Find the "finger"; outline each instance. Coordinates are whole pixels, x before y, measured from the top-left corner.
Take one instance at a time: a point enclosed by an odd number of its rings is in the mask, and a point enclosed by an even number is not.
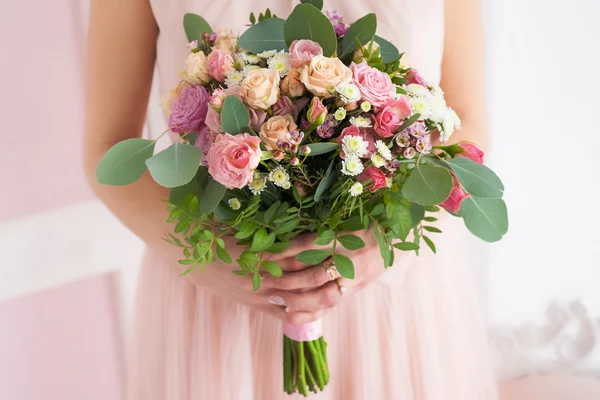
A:
[[[265,287],[282,290],[293,290],[319,287],[334,279],[328,272],[327,268],[322,263],[297,272],[286,272],[280,277],[267,276],[263,277],[262,283]]]
[[[316,289],[304,292],[296,293],[287,291],[275,292],[272,296],[277,296],[284,300],[286,306],[287,306],[285,310],[289,313],[299,311],[314,312],[336,306],[340,300],[341,294],[337,282],[332,281]]]

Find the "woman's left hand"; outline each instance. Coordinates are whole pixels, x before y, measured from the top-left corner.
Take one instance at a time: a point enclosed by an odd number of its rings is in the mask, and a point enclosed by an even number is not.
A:
[[[268,260],[277,261],[285,271],[281,277],[267,276],[263,277],[262,287],[271,292],[269,298],[271,303],[278,307],[284,307],[289,316],[287,323],[300,324],[311,322],[320,319],[331,309],[338,305],[340,301],[352,295],[367,285],[382,274],[385,270],[377,242],[372,231],[351,232],[362,239],[365,243],[364,247],[355,251],[345,250],[339,243],[335,252],[343,254],[352,259],[355,269],[355,279],[339,278],[335,279],[327,269],[327,260],[320,264],[313,266],[308,266],[295,260],[295,256],[302,251],[313,249],[328,249],[332,247],[313,244],[316,235],[312,234],[303,235],[293,240],[289,248],[280,254],[271,255]]]

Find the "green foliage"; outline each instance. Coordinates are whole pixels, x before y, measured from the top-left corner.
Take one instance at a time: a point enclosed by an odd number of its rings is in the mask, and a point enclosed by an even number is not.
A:
[[[356,41],[358,40],[361,46],[366,44],[373,39],[377,28],[377,18],[375,14],[371,13],[364,16],[356,21],[351,25],[341,41],[338,51],[341,59],[351,56],[354,51],[358,48]]]
[[[337,238],[337,239],[342,245],[342,246],[348,250],[353,251],[363,248],[365,245],[364,241],[359,237],[355,235],[351,234],[347,234]]]
[[[416,243],[410,242],[401,242],[393,245],[396,248],[403,251],[409,251],[418,250],[420,246]]]
[[[143,139],[135,138],[125,140],[118,143],[111,147],[104,155],[100,161],[96,169],[96,177],[99,183],[114,186],[119,186],[128,185],[138,180],[146,172],[146,160],[152,157],[155,145],[155,141]]]
[[[335,232],[332,230],[323,230],[314,241],[313,243],[320,245],[327,245],[333,241],[335,237]]]
[[[212,27],[200,16],[192,13],[188,13],[184,15],[183,23],[188,42],[191,42],[195,40],[202,41],[201,39],[202,33],[212,33],[213,31]]]
[[[499,240],[507,233],[509,224],[508,223],[507,209],[503,199],[492,199],[482,198],[472,195],[461,203],[461,208],[460,213],[468,229],[476,236],[487,242],[494,242]]]
[[[335,53],[337,45],[337,38],[333,26],[328,18],[318,9],[311,4],[299,4],[294,9],[284,24],[284,37],[288,47],[294,40],[309,39],[320,44],[323,50],[324,56],[329,57]]]
[[[191,145],[179,143],[175,143],[152,157],[146,160],[146,164],[154,180],[160,185],[168,188],[172,188],[185,185],[193,179],[200,165],[202,154],[201,150],[197,147]]]
[[[452,189],[452,178],[448,170],[437,166],[417,165],[408,178],[403,186],[402,193],[408,201],[416,203],[424,206],[440,204],[448,198]]]
[[[221,114],[221,123],[223,131],[230,134],[235,135],[240,133],[247,132],[250,120],[250,116],[247,108],[236,96],[230,95],[224,99]]]
[[[468,193],[479,197],[488,198],[502,198],[504,187],[501,181],[493,171],[484,165],[478,163],[466,158],[459,157],[451,160],[448,163],[456,175],[460,183]]]
[[[254,53],[260,53],[264,51],[275,50],[288,50],[288,46],[284,38],[284,34],[283,30],[285,21],[279,18],[270,18],[248,28],[239,38],[238,45],[249,52]]]
[[[383,60],[383,63],[392,63],[400,58],[400,54],[397,48],[390,42],[384,39],[379,36],[375,35],[374,40],[380,47],[380,54]]]
[[[318,186],[315,193],[314,200],[317,202],[321,201],[322,197],[331,185],[333,176],[333,171],[334,161],[333,159],[330,163],[328,168],[326,172]]]
[[[330,251],[326,250],[305,250],[297,255],[295,258],[298,261],[308,265],[315,265],[319,264],[325,260],[326,258],[330,256]]]
[[[304,3],[311,4],[316,8],[320,10],[322,10],[323,6],[323,0],[300,0],[300,2],[304,4]]]
[[[351,259],[345,255],[339,254],[334,254],[333,259],[336,268],[342,277],[349,279],[354,279],[355,273],[354,269],[354,265]]]

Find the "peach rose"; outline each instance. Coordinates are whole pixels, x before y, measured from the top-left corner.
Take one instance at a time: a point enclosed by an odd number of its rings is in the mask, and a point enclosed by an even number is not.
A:
[[[292,116],[288,114],[289,115],[278,116],[274,116],[268,119],[262,126],[260,130],[259,135],[268,150],[273,150],[278,149],[277,142],[281,140],[287,141],[287,134],[297,129],[297,125],[294,121]]]
[[[217,32],[217,36],[215,40],[215,48],[223,50],[230,51],[234,50],[237,44],[237,36],[233,35],[234,34],[230,30],[224,29],[226,30],[220,30]]]
[[[330,58],[322,56],[315,56],[310,63],[303,67],[300,76],[300,80],[310,92],[317,96],[326,98],[333,97],[333,89],[339,85],[350,83],[352,79],[352,71],[337,58]]]
[[[291,69],[288,74],[283,80],[281,84],[281,89],[283,93],[291,97],[301,97],[305,90],[305,85],[300,81],[301,67],[296,69]]]
[[[204,84],[210,81],[210,77],[208,71],[208,60],[206,56],[202,51],[197,53],[193,53],[188,56],[185,62],[185,68],[182,74],[182,78],[192,84]]]
[[[279,89],[280,77],[278,72],[273,69],[262,68],[249,71],[241,84],[240,93],[242,98],[247,105],[253,108],[266,110],[271,106],[276,103],[279,97]]]

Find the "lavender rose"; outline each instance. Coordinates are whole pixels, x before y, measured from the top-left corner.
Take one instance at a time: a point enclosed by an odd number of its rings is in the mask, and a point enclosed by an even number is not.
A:
[[[180,133],[196,131],[200,129],[205,121],[208,109],[209,93],[205,87],[197,85],[189,85],[184,87],[179,95],[173,102],[171,106],[171,112],[168,124],[172,131],[176,133]]]

